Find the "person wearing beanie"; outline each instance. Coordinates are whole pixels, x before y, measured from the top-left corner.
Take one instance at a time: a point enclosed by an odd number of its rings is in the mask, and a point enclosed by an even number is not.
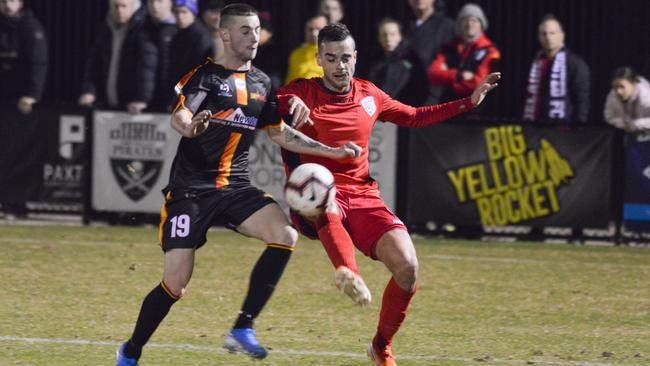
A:
[[[457,39],[444,46],[430,65],[428,73],[431,84],[444,87],[443,95],[440,101],[444,102],[468,96],[481,82],[489,74],[497,71],[499,61],[501,57],[500,52],[494,44],[487,37],[484,32],[488,26],[488,21],[482,9],[477,4],[467,3],[459,12],[456,23]]]
[[[205,61],[207,57],[215,58],[214,42],[207,28],[201,21],[197,21],[198,9],[197,0],[174,0],[174,12],[178,29],[171,42],[170,54],[169,79],[174,85],[178,81],[188,72]],[[172,87],[168,91],[169,101],[173,100],[175,95]]]

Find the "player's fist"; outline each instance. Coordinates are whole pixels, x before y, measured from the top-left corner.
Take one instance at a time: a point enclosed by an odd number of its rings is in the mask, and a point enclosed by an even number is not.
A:
[[[203,110],[192,117],[191,123],[189,127],[190,132],[192,137],[196,137],[202,134],[207,129],[212,112],[209,110]]]
[[[480,85],[474,90],[471,96],[471,101],[475,106],[480,104],[488,93],[493,89],[498,86],[498,81],[501,77],[501,72],[497,72],[488,74]]]
[[[352,142],[347,142],[347,143],[335,149],[336,154],[339,159],[353,158],[355,159],[360,157],[362,153],[362,148],[356,144]]]

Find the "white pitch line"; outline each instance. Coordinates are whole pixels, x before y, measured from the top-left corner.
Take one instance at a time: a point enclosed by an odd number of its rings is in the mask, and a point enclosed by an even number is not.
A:
[[[533,364],[563,366],[616,366],[621,364],[589,362],[583,361],[562,361],[540,360],[536,359],[526,360],[487,358],[479,357],[475,358],[429,355],[405,355],[401,354],[397,357],[404,360],[437,361],[451,361],[475,364],[481,361],[490,364],[505,364],[524,365],[532,362]],[[0,342],[27,343],[61,344],[66,345],[82,345],[118,347],[121,343],[113,341],[97,341],[81,339],[37,338],[9,336],[0,336]],[[364,359],[368,357],[364,354],[345,352],[315,351],[290,349],[273,349],[268,351],[273,354],[303,356],[330,357],[342,357],[360,359]],[[148,343],[146,347],[151,348],[184,350],[194,352],[227,353],[228,351],[219,347],[204,346],[189,344],[178,344]],[[640,366],[642,365],[628,364],[627,366]]]

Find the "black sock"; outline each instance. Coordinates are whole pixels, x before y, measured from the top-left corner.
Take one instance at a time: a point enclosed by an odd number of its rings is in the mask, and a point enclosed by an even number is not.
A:
[[[171,307],[179,298],[174,297],[163,288],[162,282],[148,294],[143,301],[141,309],[131,338],[127,341],[124,349],[124,353],[127,357],[139,359],[144,346],[151,336],[168,313]]]
[[[292,252],[292,248],[285,246],[280,246],[276,247],[270,244],[258,260],[251,274],[248,292],[238,318],[234,324],[234,328],[239,328],[252,327],[255,319],[259,314],[271,296],[290,258]]]

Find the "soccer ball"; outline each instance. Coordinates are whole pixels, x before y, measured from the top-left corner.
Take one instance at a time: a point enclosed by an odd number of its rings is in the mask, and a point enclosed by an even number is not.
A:
[[[335,185],[333,176],[329,170],[321,165],[313,163],[307,163],[301,165],[294,169],[288,178],[284,191],[285,199],[288,205],[294,210],[304,216],[318,216],[322,211]]]

